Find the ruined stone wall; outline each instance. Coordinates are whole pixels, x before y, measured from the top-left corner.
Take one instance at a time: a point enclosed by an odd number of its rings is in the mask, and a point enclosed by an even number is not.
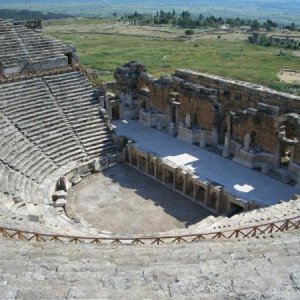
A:
[[[277,92],[264,87],[249,83],[230,80],[210,75],[184,70],[176,70],[175,75],[162,76],[158,79],[145,72],[143,66],[136,62],[130,62],[117,69],[115,74],[117,90],[116,95],[121,107],[129,108],[135,113],[121,115],[126,117],[130,116],[140,120],[144,125],[167,131],[172,135],[184,141],[204,147],[207,145],[219,147],[222,143],[227,150],[222,154],[227,157],[231,155],[239,162],[250,167],[260,167],[266,163],[275,168],[279,167],[280,158],[284,158],[292,155],[296,164],[300,164],[300,146],[296,145],[300,137],[300,97]],[[286,126],[286,139],[279,140],[278,133],[282,131],[282,125]],[[133,100],[129,103],[123,99],[122,95],[125,91]],[[293,148],[288,146],[289,143],[297,146],[293,157]],[[285,157],[281,156],[283,152],[288,154]],[[249,145],[249,135],[252,137]]]
[[[237,141],[243,144],[244,138],[248,132],[251,137],[251,146],[270,153],[274,153],[277,148],[278,140],[276,134],[275,125],[275,121],[273,117],[264,114],[260,114],[255,116],[246,114],[235,117],[233,121],[232,132],[232,136],[233,140]]]
[[[167,107],[168,101],[168,96],[171,91],[173,91],[171,87],[167,87],[160,84],[156,82],[147,82],[143,80],[138,82],[138,88],[139,92],[142,88],[147,87],[149,90],[149,106],[155,109],[164,114],[168,113]]]
[[[159,79],[155,79],[147,74],[143,74],[138,83],[138,90],[148,89],[149,93],[149,107],[153,108],[161,113],[168,115],[170,102],[175,101],[179,103],[178,116],[178,121],[184,123],[187,113],[191,114],[191,123],[207,130],[211,130],[215,119],[214,112],[214,107],[216,100],[214,96],[215,90],[211,89],[207,89],[201,86],[191,85],[184,81],[179,81],[171,76],[163,77]]]
[[[300,113],[300,97],[275,91],[262,86],[257,85],[250,83],[232,80],[203,73],[199,73],[186,70],[176,70],[175,75],[186,80],[212,88],[218,89],[218,99],[223,106],[225,111],[233,110],[232,111],[243,109],[250,107],[255,108],[259,102],[261,102],[279,107],[281,113],[293,112]]]
[[[180,97],[180,104],[181,102],[179,113],[179,120],[184,121],[187,113],[190,113],[191,117],[191,123],[203,129],[211,131],[213,126],[214,115],[211,102],[209,102],[207,98],[201,95],[203,97],[198,97],[194,94],[192,98],[186,96],[185,94]]]
[[[160,80],[153,82],[148,82],[144,80],[139,82],[139,89],[142,89],[146,87],[149,89],[149,107],[154,108],[165,115],[169,115],[169,105],[173,98],[176,102],[180,103],[178,111],[178,116],[179,122],[184,122],[188,112],[191,116],[191,122],[192,124],[207,130],[211,130],[214,122],[214,113],[213,108],[214,100],[209,99],[209,95],[190,89],[185,88],[179,85],[170,78],[170,80],[168,84],[160,82]]]

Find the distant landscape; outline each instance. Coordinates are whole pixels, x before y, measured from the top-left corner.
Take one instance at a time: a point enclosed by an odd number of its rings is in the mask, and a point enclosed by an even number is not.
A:
[[[80,16],[91,16],[106,17],[115,14],[121,15],[137,11],[140,13],[148,12],[149,13],[154,13],[158,10],[170,10],[174,9],[178,11],[187,10],[191,11],[196,14],[212,15],[226,17],[238,17],[264,19],[270,18],[277,22],[293,22],[300,23],[300,0],[238,0],[216,0],[212,1],[208,0],[148,0],[144,1],[136,0],[72,0],[65,1],[53,0],[0,0],[0,8],[7,8],[26,9],[39,10],[43,12],[55,12]]]
[[[279,74],[282,69],[293,69],[300,70],[300,52],[296,50],[274,46],[263,46],[251,43],[248,40],[252,33],[247,30],[232,29],[227,31],[223,31],[217,28],[211,29],[194,29],[193,35],[187,36],[184,28],[175,28],[170,25],[160,26],[132,26],[115,19],[83,19],[51,20],[44,22],[44,31],[48,34],[59,39],[76,46],[82,64],[89,68],[98,70],[102,81],[112,80],[115,68],[130,60],[137,60],[146,65],[149,72],[156,76],[173,73],[176,68],[185,68],[251,82],[262,84],[281,91],[300,94],[300,84],[296,81],[280,81]],[[286,32],[300,38],[300,32]],[[283,33],[279,31],[273,31],[269,34],[279,35]]]
[[[203,1],[189,0],[185,1],[153,0],[144,2],[133,0],[66,1],[48,0],[43,1],[31,0],[13,0],[9,2],[0,0],[0,17],[20,19],[40,18],[44,20],[43,25],[45,33],[77,48],[81,63],[98,75],[96,81],[112,81],[115,68],[130,60],[137,60],[146,65],[148,71],[156,76],[173,73],[176,68],[191,69],[264,85],[280,91],[300,95],[300,0],[288,1],[273,1],[267,0],[237,1],[227,0]],[[17,12],[6,10],[22,10]]]

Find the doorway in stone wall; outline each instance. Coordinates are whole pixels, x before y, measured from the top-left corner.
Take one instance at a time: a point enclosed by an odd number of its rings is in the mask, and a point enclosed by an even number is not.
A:
[[[175,124],[176,125],[177,123],[177,119],[176,106],[172,105],[171,108],[171,122]]]
[[[68,61],[68,65],[72,65],[73,61],[72,56],[74,55],[71,53],[67,53],[65,54],[67,57]]]
[[[120,113],[119,104],[114,104],[112,107],[112,120],[119,120],[120,118]]]

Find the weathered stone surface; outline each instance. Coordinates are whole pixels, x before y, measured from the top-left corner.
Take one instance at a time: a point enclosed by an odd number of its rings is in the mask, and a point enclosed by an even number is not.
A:
[[[72,185],[72,183],[64,176],[62,176],[58,181],[57,185],[58,187],[59,188],[65,191],[67,191]]]
[[[55,201],[54,206],[55,207],[62,207],[66,205],[67,203],[66,199],[64,198],[59,198]]]
[[[1,277],[0,298],[11,298],[50,299],[57,298],[82,298],[87,299],[103,297],[110,298],[128,298],[133,299],[150,298],[168,299],[172,297],[180,299],[199,299],[199,295],[204,299],[251,299],[255,298],[276,299],[299,299],[299,259],[299,234],[291,233],[278,238],[257,240],[246,240],[238,242],[214,242],[204,241],[187,245],[181,244],[154,246],[111,246],[103,247],[94,245],[41,244],[9,240],[2,238],[0,263],[1,267]],[[289,256],[288,252],[293,252],[295,256]],[[28,260],[23,258],[30,253]]]
[[[82,179],[80,175],[76,175],[74,176],[70,179],[70,181],[73,185],[74,183],[74,185],[79,183]]]
[[[53,194],[53,198],[56,199],[62,198],[65,199],[67,195],[67,192],[63,190],[59,190],[57,191]]]
[[[67,56],[68,54],[73,63],[77,62],[75,54],[75,50],[58,41],[46,36],[31,29],[32,26],[20,23],[13,23],[4,20],[0,20],[0,30],[4,40],[9,44],[14,44],[14,55],[12,56],[10,51],[8,51],[7,47],[0,47],[0,53],[2,65],[1,69],[1,73],[7,74],[40,70],[51,69],[66,66],[69,64]]]

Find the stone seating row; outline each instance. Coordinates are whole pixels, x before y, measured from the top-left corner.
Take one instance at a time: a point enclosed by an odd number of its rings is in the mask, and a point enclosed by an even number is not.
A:
[[[24,83],[3,85],[0,90],[0,106],[3,111],[14,123],[17,128],[33,142],[39,145],[43,151],[51,157],[56,163],[61,164],[67,163],[70,160],[79,159],[84,157],[84,153],[80,146],[74,137],[72,133],[63,119],[64,117],[56,106],[46,85],[41,79],[27,80],[28,85]],[[54,135],[57,139],[53,139]]]
[[[229,218],[221,216],[219,217],[215,217],[211,216],[196,224],[189,227],[190,232],[198,232],[199,230],[203,232],[213,232],[217,230],[229,230],[235,228],[243,228],[270,223],[282,220],[299,216],[300,212],[300,198],[295,200],[291,200],[288,202],[283,202],[269,207],[257,209],[243,213],[237,214]]]
[[[31,178],[37,182],[41,182],[44,178],[57,168],[56,164],[39,148],[22,135],[8,119],[2,116],[0,120],[0,133],[1,137],[0,144],[0,156],[3,162],[7,163],[10,167],[19,172]]]
[[[22,44],[21,40],[14,27],[12,23],[6,21],[0,20],[0,34],[2,42],[4,42],[0,48],[0,60],[2,64],[6,67],[13,67],[18,65],[22,61],[31,58]],[[11,57],[13,53],[14,57]]]
[[[46,76],[44,79],[47,83],[53,95],[64,113],[68,119],[72,127],[89,155],[90,156],[99,155],[103,150],[107,151],[114,148],[113,147],[107,127],[103,121],[98,98],[92,87],[85,77],[80,74],[80,72],[69,72],[71,73],[54,76]]]
[[[66,165],[75,162],[87,161],[111,151],[115,150],[110,134],[102,116],[97,96],[88,82],[80,72],[71,72],[45,77],[41,77],[0,84],[0,108],[2,113],[0,120],[0,153],[1,163],[4,165],[0,191],[12,199],[16,198],[21,199],[16,206],[23,210],[23,205],[34,202],[41,203],[48,197],[47,187],[51,187],[59,177],[64,175]]]
[[[66,50],[66,46],[61,42],[56,40],[49,37],[38,34],[27,28],[23,26],[19,25],[14,27],[16,31],[22,40],[22,42],[25,46],[31,57],[33,61],[37,61],[40,59],[51,58],[64,57]]]
[[[214,241],[204,241],[187,245],[179,243],[156,246],[142,245],[129,247],[116,245],[104,246],[92,244],[37,243],[1,238],[0,248],[1,254],[0,259],[2,284],[0,290],[0,298],[5,299],[19,298],[24,299],[59,299],[63,298],[82,299],[96,299],[100,298],[115,299],[200,299],[299,299],[299,271],[300,263],[299,234],[293,233],[285,233],[281,237],[239,241],[228,241],[221,243]],[[18,219],[14,222],[22,223]]]
[[[1,202],[1,206],[9,208],[13,207],[15,211],[16,210],[23,206],[25,206],[30,203],[34,205],[41,205],[41,195],[40,195],[37,183],[31,179],[16,171],[7,165],[0,162],[0,192],[8,196],[10,201],[6,203]]]
[[[67,47],[62,42],[43,35],[25,27],[22,25],[16,25],[6,21],[0,20],[0,41],[2,42],[0,45],[0,60],[4,67],[7,68],[20,67],[20,65],[28,63],[36,63],[53,59],[66,59],[65,55],[68,51]]]

